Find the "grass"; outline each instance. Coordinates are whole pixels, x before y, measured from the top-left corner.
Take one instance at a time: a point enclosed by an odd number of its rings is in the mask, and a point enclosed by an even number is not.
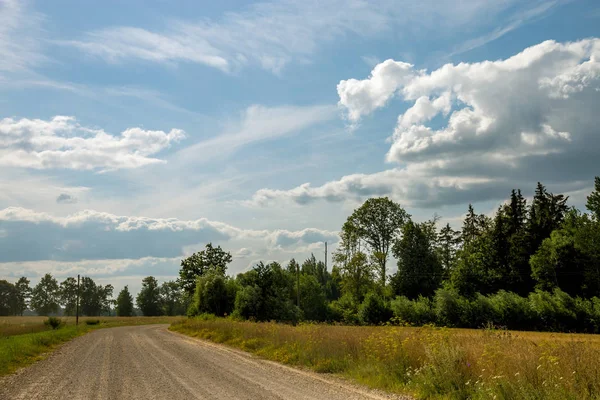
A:
[[[95,329],[121,326],[140,325],[163,323],[167,324],[182,319],[179,317],[82,317],[78,326],[75,326],[75,317],[60,318],[65,324],[60,328],[55,330],[43,324],[47,317],[1,317],[0,322],[0,376],[11,373],[18,369],[44,357],[52,350],[62,343]]]
[[[175,322],[170,329],[192,336],[226,344],[258,355],[265,358],[287,364],[306,367],[318,372],[336,373],[368,386],[394,392],[410,394],[419,399],[600,399],[600,336],[591,335],[436,328],[430,327],[399,327],[391,326],[369,327],[320,325],[310,324],[295,326],[272,323],[239,322],[227,319],[207,319],[197,318]]]

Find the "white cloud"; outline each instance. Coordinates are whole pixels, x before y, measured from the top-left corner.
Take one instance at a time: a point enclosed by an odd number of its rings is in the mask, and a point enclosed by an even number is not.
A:
[[[181,161],[187,162],[191,159],[197,162],[202,162],[214,157],[232,152],[239,148],[252,143],[269,140],[296,133],[315,125],[334,119],[336,115],[336,107],[331,105],[301,106],[289,106],[267,107],[259,105],[252,105],[243,112],[240,121],[228,127],[220,134],[212,138],[200,142],[179,151],[176,157]],[[198,158],[199,153],[204,157]]]
[[[64,216],[60,216],[18,207],[8,207],[0,211],[0,224],[7,234],[0,238],[0,262],[47,260],[70,261],[92,259],[134,259],[147,256],[156,257],[174,257],[185,254],[185,248],[208,242],[229,242],[246,243],[245,247],[252,243],[268,249],[291,249],[324,241],[337,242],[337,232],[310,228],[297,231],[281,230],[262,230],[244,229],[221,222],[201,218],[196,220],[181,220],[174,218],[153,218],[115,215],[110,213],[87,210]]]
[[[27,1],[23,0],[0,0],[0,55],[0,72],[20,72],[28,70],[46,59],[41,53],[39,47],[38,36],[41,34],[40,27],[43,17],[39,14],[26,9]]]
[[[101,169],[105,170],[135,168],[165,161],[150,157],[184,138],[184,131],[175,128],[169,132],[145,130],[140,128],[129,128],[122,132],[120,136],[113,136],[100,129],[86,128],[77,123],[74,117],[56,116],[49,120],[31,119],[24,118],[19,120],[7,118],[0,120],[0,165],[10,167],[19,167],[39,169],[59,168],[85,170]]]
[[[266,1],[254,4],[236,12],[228,12],[218,19],[206,19],[196,22],[176,20],[170,21],[167,28],[160,30],[152,30],[129,26],[117,26],[89,32],[80,40],[63,40],[56,43],[75,47],[89,54],[100,57],[109,62],[118,62],[129,59],[171,64],[186,62],[202,64],[225,71],[234,71],[246,65],[255,65],[277,73],[289,63],[301,63],[309,61],[312,55],[325,43],[351,35],[371,37],[388,33],[393,28],[401,32],[431,32],[444,33],[448,30],[474,29],[478,26],[507,18],[511,21],[518,17],[524,22],[540,14],[529,10],[532,4],[524,5],[515,0],[496,2],[477,0],[466,2],[431,0],[416,2],[407,0],[402,2],[387,0],[372,2],[364,0],[336,0],[324,2],[315,0],[286,0],[282,1]],[[533,2],[541,8],[556,1],[539,0]]]
[[[389,195],[411,206],[435,206],[505,198],[509,189],[517,187],[527,189],[539,181],[553,183],[556,190],[578,190],[588,186],[600,164],[600,138],[597,131],[600,96],[600,39],[587,39],[570,43],[545,42],[527,49],[505,60],[472,63],[448,64],[432,72],[414,70],[410,65],[390,60],[378,65],[366,80],[344,80],[337,86],[341,105],[346,109],[350,120],[355,124],[363,117],[386,105],[391,97],[396,96],[412,105],[399,117],[386,158],[388,162],[399,163],[403,167],[372,174],[354,174],[316,187],[306,183],[289,190],[260,189],[247,204],[262,205],[281,200],[291,200],[301,205],[319,199],[330,201],[358,201],[371,196]]]

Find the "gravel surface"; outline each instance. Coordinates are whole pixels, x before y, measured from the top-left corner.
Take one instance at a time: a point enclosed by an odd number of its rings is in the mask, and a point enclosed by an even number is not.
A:
[[[352,385],[338,378],[295,369],[272,362],[259,359],[246,353],[168,331],[168,325],[146,325],[97,330],[76,339],[59,348],[48,358],[0,380],[0,399],[99,399],[172,399],[330,399],[334,400],[407,398],[389,395]]]

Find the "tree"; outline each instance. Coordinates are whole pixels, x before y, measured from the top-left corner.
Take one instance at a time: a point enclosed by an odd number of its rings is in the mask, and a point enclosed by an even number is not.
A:
[[[160,287],[161,302],[162,304],[164,314],[169,316],[180,315],[185,315],[185,308],[181,285],[174,281],[169,281],[163,283]]]
[[[131,294],[128,289],[128,286],[125,286],[119,293],[117,298],[116,305],[116,312],[118,316],[128,317],[133,316],[134,312],[133,298]]]
[[[137,307],[141,310],[144,316],[158,316],[162,314],[160,292],[157,280],[152,276],[148,276],[142,280],[142,287],[136,298]]]
[[[104,286],[98,285],[89,277],[84,277],[81,279],[80,292],[80,307],[82,315],[93,316],[97,316],[103,313],[110,313],[110,308],[112,303],[113,287],[111,284]]]
[[[193,308],[194,312],[187,314],[204,313],[208,313],[220,316],[224,316],[229,314],[233,311],[237,290],[237,286],[234,280],[216,273],[208,273],[198,278],[193,303]]]
[[[592,214],[596,221],[600,221],[600,177],[596,176],[594,182],[594,190],[587,198],[586,207]]]
[[[553,230],[560,228],[568,209],[566,202],[569,199],[563,195],[556,195],[547,192],[546,188],[542,184],[538,182],[530,210],[528,222],[528,232],[530,239],[530,244],[529,248],[530,254],[535,253],[543,240],[549,237]]]
[[[71,316],[75,315],[77,304],[78,287],[76,279],[72,277],[68,277],[66,280],[61,283],[59,288],[60,294],[60,301],[64,308],[64,315]]]
[[[189,257],[181,261],[181,268],[179,274],[179,282],[185,292],[187,292],[190,296],[194,294],[197,278],[208,272],[214,272],[224,276],[227,269],[227,265],[232,262],[232,257],[230,253],[222,250],[220,246],[214,248],[212,243],[208,243],[205,249],[199,252],[193,254]]]
[[[379,268],[380,277],[382,286],[385,286],[386,280],[386,265],[390,250],[394,241],[400,233],[402,226],[410,219],[410,215],[398,204],[386,197],[368,199],[362,206],[355,210],[348,219],[348,228],[360,238],[366,242],[371,249],[371,254],[375,262]]]
[[[353,298],[356,303],[361,303],[365,295],[372,287],[374,283],[376,266],[370,261],[365,253],[361,252],[355,252],[347,262],[343,256],[344,264],[339,266],[341,273],[341,286],[343,294],[347,293]],[[339,262],[338,254],[334,255],[334,262]]]
[[[17,312],[17,292],[15,286],[11,283],[5,280],[0,280],[0,316],[4,316],[15,315]]]
[[[438,245],[437,248],[438,257],[442,267],[444,279],[448,279],[451,271],[455,265],[457,248],[460,242],[460,232],[453,230],[450,226],[450,224],[446,224],[440,231],[437,240]]]
[[[443,269],[435,250],[435,227],[433,221],[419,224],[409,221],[404,226],[402,230],[402,238],[396,241],[392,250],[394,256],[398,261],[398,270],[392,279],[392,284],[395,294],[414,299],[421,295],[430,298],[441,283]]]
[[[300,291],[301,295],[300,300],[300,309],[302,310],[304,319],[311,321],[323,321],[327,319],[327,301],[324,289],[314,275],[303,274],[300,278]]]
[[[32,290],[30,286],[30,281],[25,277],[21,277],[15,285],[17,300],[17,313],[22,316],[24,311],[26,310],[29,304],[30,299]]]
[[[55,278],[53,278],[51,274],[45,274],[40,281],[34,288],[32,292],[31,305],[32,309],[39,315],[47,316],[52,313],[57,313],[59,309],[60,298],[59,285]]]

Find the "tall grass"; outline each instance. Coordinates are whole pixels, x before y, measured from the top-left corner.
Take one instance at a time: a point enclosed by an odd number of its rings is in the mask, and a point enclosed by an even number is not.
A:
[[[307,324],[296,326],[268,323],[239,322],[226,319],[191,319],[173,324],[170,329],[189,335],[233,346],[272,360],[288,364],[307,367],[318,372],[334,372],[375,388],[411,394],[418,398],[464,399],[600,399],[600,338],[596,336],[486,330],[475,330],[426,327],[398,327],[392,326],[370,327],[320,325]]]
[[[23,366],[30,364],[61,344],[76,337],[95,329],[121,326],[153,324],[166,324],[178,321],[182,317],[81,317],[79,326],[75,326],[75,317],[61,318],[64,326],[54,329],[44,324],[46,317],[3,317],[0,321],[0,376],[10,373]],[[92,321],[92,326],[86,323]]]

